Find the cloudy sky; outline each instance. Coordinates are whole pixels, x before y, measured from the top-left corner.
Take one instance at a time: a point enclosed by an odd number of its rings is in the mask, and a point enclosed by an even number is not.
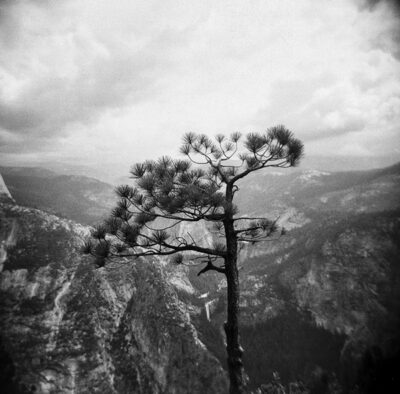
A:
[[[391,1],[331,0],[166,1],[98,0],[0,0],[0,165],[31,165],[56,162],[119,170],[128,168],[132,163],[164,154],[176,155],[182,133],[189,131],[212,134],[236,131],[262,131],[275,124],[285,124],[305,143],[307,156],[352,157],[373,163],[382,158],[393,161],[400,159],[400,14]]]

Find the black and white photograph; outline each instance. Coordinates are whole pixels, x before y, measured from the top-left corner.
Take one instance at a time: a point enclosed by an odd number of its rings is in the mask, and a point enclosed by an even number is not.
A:
[[[0,393],[11,394],[396,394],[400,392],[400,4],[395,0],[0,0]]]

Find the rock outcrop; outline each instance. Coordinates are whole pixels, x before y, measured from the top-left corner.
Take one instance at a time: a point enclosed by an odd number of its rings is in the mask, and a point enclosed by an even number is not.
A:
[[[35,209],[16,206],[9,197],[0,207],[0,227],[3,267],[0,277],[0,333],[2,341],[0,352],[2,363],[2,383],[11,392],[78,393],[224,393],[227,387],[227,377],[220,364],[199,339],[185,306],[178,298],[175,291],[167,282],[160,266],[149,261],[117,261],[106,268],[96,269],[90,259],[82,256],[79,252],[82,239],[88,232],[88,228]]]
[[[376,171],[340,173],[302,172],[278,172],[244,180],[236,198],[241,213],[278,219],[290,232],[278,241],[242,248],[240,256],[242,342],[245,349],[245,365],[252,389],[270,380],[273,371],[279,371],[283,382],[290,382],[300,376],[305,379],[336,374],[344,388],[349,390],[395,379],[391,367],[400,354],[400,274],[398,257],[400,253],[400,165]],[[226,283],[223,276],[210,272],[198,278],[196,269],[159,262],[137,261],[132,264],[122,261],[96,271],[90,262],[77,253],[76,249],[87,228],[39,211],[12,205],[8,197],[2,211],[0,232],[3,242],[3,266],[0,307],[4,317],[0,323],[3,353],[15,364],[15,375],[28,386],[33,384],[49,392],[57,392],[56,382],[60,382],[64,391],[86,392],[92,386],[94,391],[123,393],[134,392],[225,392],[226,379],[221,367],[225,362],[223,325],[226,311]],[[177,226],[179,234],[190,234],[208,245],[214,240],[207,226]]]
[[[247,192],[239,196],[238,202],[242,212],[258,215],[270,214],[274,219],[281,210],[280,219],[290,232],[279,240],[254,247],[248,244],[242,249],[240,258],[242,343],[245,349],[246,370],[249,374],[254,387],[270,379],[274,370],[279,371],[283,380],[288,383],[300,376],[311,379],[313,372],[322,369],[328,374],[336,373],[344,387],[349,390],[359,384],[368,388],[372,381],[382,383],[382,369],[387,371],[387,381],[395,378],[391,369],[400,354],[400,272],[399,268],[400,242],[400,167],[394,166],[387,169],[367,172],[335,174],[313,172],[271,175],[265,182],[243,182],[242,190]],[[193,304],[193,314],[197,314],[197,326],[207,345],[222,360],[224,356],[222,325],[225,313],[225,283],[222,276],[208,272],[207,277],[198,278],[195,271],[186,273],[197,293],[197,299],[183,290],[178,294]]]
[[[7,187],[1,174],[0,175],[0,203],[15,203],[15,201],[9,191],[8,187]]]

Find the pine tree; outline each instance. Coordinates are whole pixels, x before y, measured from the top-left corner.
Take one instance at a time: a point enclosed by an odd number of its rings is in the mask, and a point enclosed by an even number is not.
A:
[[[212,140],[204,134],[186,133],[180,151],[187,158],[183,160],[163,157],[156,161],[151,160],[133,165],[130,176],[135,180],[135,186],[125,185],[116,188],[120,199],[110,218],[94,230],[90,240],[84,245],[84,252],[95,256],[98,265],[103,266],[110,258],[122,256],[135,258],[150,256],[172,256],[175,264],[197,261],[202,255],[204,266],[197,275],[213,270],[225,276],[227,283],[227,319],[224,325],[226,337],[227,360],[231,394],[244,393],[246,385],[242,360],[243,351],[239,342],[239,294],[238,255],[239,247],[245,243],[255,244],[282,233],[275,220],[258,217],[240,216],[233,200],[239,189],[238,181],[252,173],[268,167],[286,168],[294,166],[298,163],[303,153],[303,145],[285,126],[275,126],[263,133],[249,133],[243,139],[240,133],[233,133],[229,137],[219,134]],[[201,244],[189,234],[177,236],[175,231],[182,222],[208,221],[218,234],[212,247]]]

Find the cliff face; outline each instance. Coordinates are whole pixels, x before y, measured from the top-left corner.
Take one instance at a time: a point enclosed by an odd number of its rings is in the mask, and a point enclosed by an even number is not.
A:
[[[242,342],[245,349],[246,370],[255,386],[269,380],[276,369],[286,382],[295,380],[298,375],[308,379],[319,367],[329,373],[335,372],[347,389],[362,384],[366,387],[371,383],[363,381],[368,374],[378,382],[378,369],[390,371],[387,360],[394,360],[400,356],[400,271],[399,266],[400,246],[400,170],[397,166],[385,170],[362,173],[334,174],[313,172],[271,175],[254,182],[243,182],[241,190],[247,191],[237,198],[241,212],[276,218],[280,212],[280,222],[289,229],[288,234],[279,240],[255,246],[247,245],[241,250],[240,261]],[[196,306],[193,310],[197,315],[197,326],[207,344],[222,361],[224,357],[221,326],[224,320],[226,283],[221,276],[209,272],[206,277],[196,277],[196,272],[186,271],[195,292],[185,294],[185,287],[181,286],[180,295]],[[183,268],[177,268],[182,276]]]
[[[120,261],[105,269],[94,270],[90,262],[77,253],[78,238],[87,232],[86,228],[36,210],[3,204],[0,232],[2,238],[4,271],[1,276],[0,312],[5,316],[0,323],[5,351],[14,362],[18,378],[50,392],[57,392],[56,382],[61,382],[62,389],[77,392],[129,392],[225,392],[226,380],[220,366],[225,364],[224,334],[222,328],[226,311],[226,283],[221,275],[210,272],[197,278],[198,269],[141,261],[130,264]],[[378,369],[392,371],[385,360],[396,359],[400,353],[400,268],[400,167],[396,166],[384,170],[338,174],[312,171],[265,174],[256,179],[244,179],[236,199],[241,213],[277,218],[290,232],[278,241],[242,248],[240,258],[242,343],[245,350],[245,367],[254,388],[271,379],[272,371],[278,371],[285,382],[293,381],[299,376],[307,380],[318,370],[338,374],[343,385],[350,389],[357,384],[368,386],[363,379],[367,376],[379,381],[374,374]],[[207,226],[177,226],[177,235],[189,233],[207,245],[212,244],[212,236]],[[219,359],[219,364],[209,351]]]
[[[0,175],[0,202],[7,203],[13,203],[15,202],[9,191],[8,187],[7,187],[1,174]]]
[[[23,208],[14,204],[2,203],[0,210],[0,232],[3,244],[3,267],[0,277],[0,331],[1,339],[2,383],[11,392],[23,392],[33,388],[42,393],[212,393],[225,392],[227,385],[226,376],[216,358],[212,356],[198,338],[185,305],[180,302],[173,288],[168,285],[158,264],[147,261],[117,261],[106,268],[94,269],[92,262],[78,253],[82,237],[89,232],[86,227],[31,208]]]

